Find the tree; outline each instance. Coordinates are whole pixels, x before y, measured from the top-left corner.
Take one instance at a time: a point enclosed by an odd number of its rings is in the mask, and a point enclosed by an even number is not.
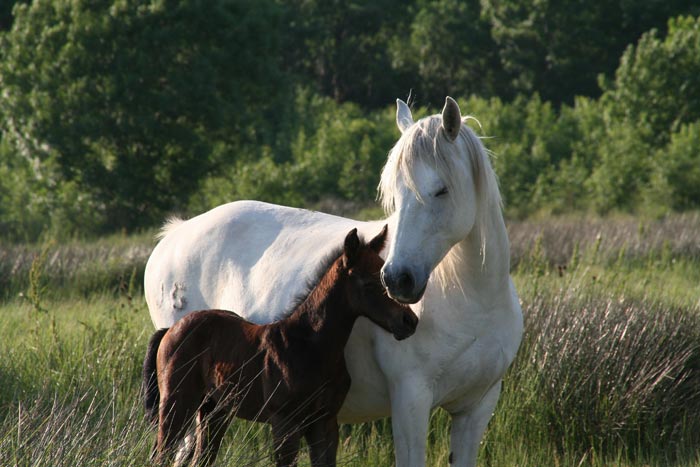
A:
[[[392,70],[390,57],[387,51],[390,39],[405,26],[408,17],[405,2],[398,0],[294,0],[287,3],[287,19],[290,31],[285,56],[286,65],[305,81],[311,80],[318,92],[339,102],[352,101],[367,107],[385,106],[388,101],[387,96],[404,96],[410,87],[399,72]]]
[[[21,3],[25,4],[29,2],[29,0],[4,0],[0,5],[0,32],[10,29],[13,21],[13,9],[16,4]]]
[[[659,37],[659,32],[654,29],[643,35],[636,46],[630,46],[623,55],[613,83],[607,85],[603,100],[614,118],[626,122],[630,125],[647,127],[649,131],[650,143],[659,148],[669,141],[671,133],[677,131],[683,124],[693,122],[700,119],[700,17],[679,17],[668,21],[668,33],[665,38]]]
[[[700,120],[691,124],[683,125],[678,132],[672,134],[669,144],[658,151],[656,155],[650,194],[652,205],[663,206],[678,211],[697,209],[700,205]]]
[[[279,17],[275,3],[250,0],[223,0],[206,2],[198,0],[36,0],[29,6],[19,6],[13,28],[0,39],[5,58],[0,65],[0,109],[5,135],[19,153],[31,161],[36,176],[60,192],[63,186],[83,194],[90,202],[85,208],[99,211],[105,227],[137,227],[158,221],[165,211],[182,206],[197,187],[200,177],[213,168],[212,147],[218,141],[236,141],[260,135],[256,130],[272,108],[280,79],[276,60],[279,43],[276,33]]]
[[[465,96],[475,94],[490,96],[502,90],[502,75],[495,50],[495,45],[490,35],[489,26],[482,18],[478,0],[465,1],[455,0],[419,0],[409,9],[412,20],[406,31],[397,30],[391,44],[391,49],[394,67],[404,71],[410,78],[411,87],[415,90],[419,101],[424,104],[437,104],[444,100],[444,95]]]
[[[491,26],[491,33],[498,47],[502,65],[510,77],[513,90],[527,94],[538,92],[544,100],[571,103],[576,95],[597,96],[601,93],[597,83],[597,75],[611,76],[618,65],[618,59],[628,44],[636,42],[641,34],[653,27],[664,27],[666,19],[679,14],[700,13],[697,3],[689,0],[676,0],[645,2],[622,0],[557,1],[553,0],[481,0],[483,10]]]

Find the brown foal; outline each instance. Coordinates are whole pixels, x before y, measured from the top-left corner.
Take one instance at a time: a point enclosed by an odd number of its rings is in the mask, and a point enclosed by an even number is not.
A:
[[[196,419],[194,450],[186,454],[192,457],[190,465],[209,465],[215,458],[227,427],[233,417],[271,423],[277,466],[295,466],[301,437],[308,442],[312,466],[335,466],[338,437],[337,416],[351,383],[344,357],[344,348],[357,317],[365,316],[401,340],[414,334],[418,319],[411,309],[390,299],[381,285],[379,275],[383,262],[379,255],[386,238],[387,226],[367,244],[361,242],[354,228],[345,238],[343,249],[307,296],[286,319],[267,325],[253,324],[228,311],[208,310],[189,314],[167,330],[159,330],[152,337],[144,364],[144,383],[146,390],[146,408],[153,418],[158,417],[158,435],[154,454],[156,462],[163,463],[172,457],[176,448],[183,440],[192,421]],[[157,374],[157,386],[153,383]]]

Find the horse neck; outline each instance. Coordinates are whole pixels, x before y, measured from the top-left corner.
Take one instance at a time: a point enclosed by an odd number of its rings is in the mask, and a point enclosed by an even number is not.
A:
[[[333,359],[338,354],[342,354],[357,316],[348,304],[349,300],[344,291],[347,278],[333,279],[334,274],[329,270],[322,278],[306,299],[294,311],[286,321],[287,329],[292,331],[295,335],[307,337],[307,343],[312,343],[323,349],[323,355]]]
[[[444,269],[445,287],[455,286],[468,296],[480,296],[483,301],[502,296],[501,291],[508,285],[510,278],[510,246],[504,220],[500,210],[495,210],[485,221],[484,225],[476,225],[466,237],[455,245],[438,267]]]

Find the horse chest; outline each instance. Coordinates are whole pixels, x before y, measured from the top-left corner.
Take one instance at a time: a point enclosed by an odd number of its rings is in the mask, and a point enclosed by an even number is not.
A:
[[[330,358],[317,350],[303,346],[297,347],[268,350],[265,361],[263,391],[270,412],[297,414],[303,418],[314,412],[334,413],[338,411],[350,387],[350,377],[347,371],[342,353],[337,358]]]
[[[517,320],[511,321],[500,316],[505,313],[473,306],[457,305],[452,309],[444,306],[435,308],[429,297],[421,309],[421,319],[415,335],[405,342],[399,342],[379,336],[376,340],[374,356],[383,374],[391,381],[413,380],[430,389],[435,406],[455,400],[479,399],[485,391],[502,378],[514,352],[507,344],[511,340],[511,334],[517,331]]]
[[[434,367],[439,370],[432,382],[436,405],[447,405],[452,404],[469,405],[478,403],[486,392],[503,377],[518,348],[522,326],[519,308],[504,307],[495,309],[484,310],[480,315],[472,315],[467,322],[472,322],[474,333],[458,331],[459,326],[453,326],[452,336],[449,330],[443,329],[440,335],[449,338],[452,344],[443,346],[442,362]]]

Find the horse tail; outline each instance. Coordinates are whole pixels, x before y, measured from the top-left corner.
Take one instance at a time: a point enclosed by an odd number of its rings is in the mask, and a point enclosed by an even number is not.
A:
[[[166,221],[159,232],[156,235],[156,240],[161,240],[167,236],[167,235],[178,228],[181,224],[185,222],[184,220],[176,216],[170,216]]]
[[[144,405],[146,413],[146,418],[152,423],[156,423],[158,419],[158,409],[160,401],[160,396],[157,379],[157,367],[156,369],[157,353],[161,342],[168,329],[164,328],[156,331],[150,339],[143,364],[142,377],[142,392],[144,400]]]

